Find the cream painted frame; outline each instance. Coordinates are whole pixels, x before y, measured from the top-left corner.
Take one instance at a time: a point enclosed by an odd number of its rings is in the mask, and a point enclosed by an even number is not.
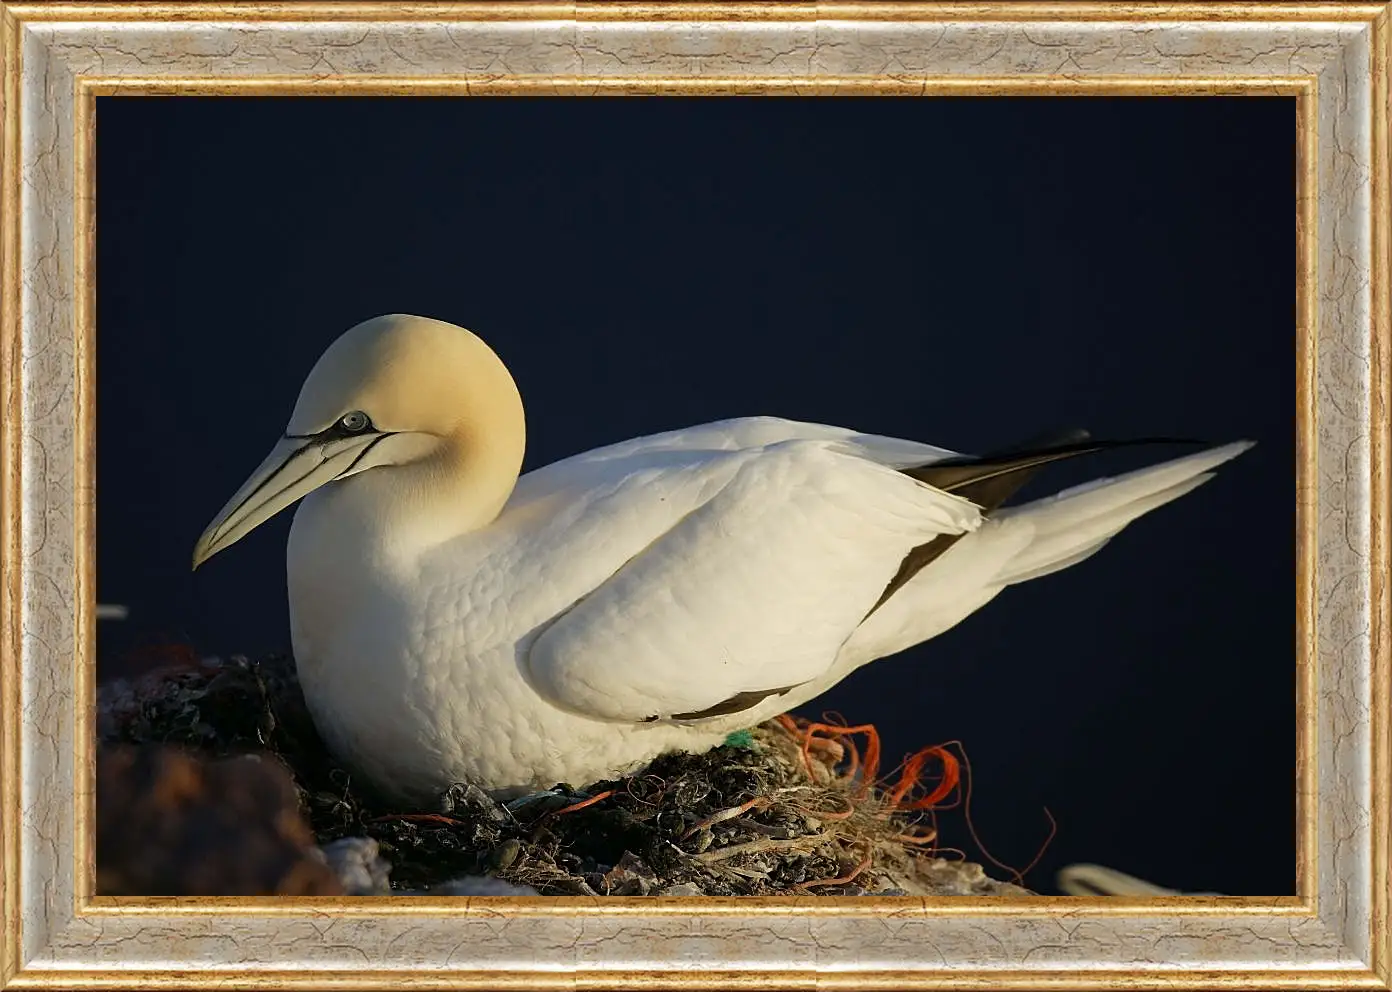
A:
[[[4,885],[0,988],[850,988],[1389,988],[1392,818],[1392,648],[1388,592],[1390,179],[1388,134],[1392,4],[1284,3],[133,3],[3,4],[3,139],[0,143],[0,378],[3,583],[0,587],[0,864]],[[1277,898],[954,900],[893,899],[666,900],[500,899],[111,900],[91,896],[94,393],[95,96],[186,93],[347,94],[671,93],[1284,94],[1297,98],[1297,416],[1298,896]]]

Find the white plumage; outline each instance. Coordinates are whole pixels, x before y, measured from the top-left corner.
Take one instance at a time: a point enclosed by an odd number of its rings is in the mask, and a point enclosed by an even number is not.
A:
[[[1004,587],[1082,561],[1134,518],[1187,492],[1249,444],[1233,443],[987,515],[973,502],[904,473],[955,456],[944,448],[769,417],[737,419],[631,440],[568,458],[518,478],[524,436],[520,398],[500,360],[472,333],[439,321],[393,314],[359,325],[341,336],[310,373],[282,442],[202,536],[194,566],[300,497],[288,549],[293,644],[307,703],[330,749],[390,796],[421,802],[462,780],[506,795],[628,772],[667,749],[708,749],[728,735],[814,698],[859,666],[937,635],[986,603]],[[876,606],[910,552],[939,538],[960,538]]]

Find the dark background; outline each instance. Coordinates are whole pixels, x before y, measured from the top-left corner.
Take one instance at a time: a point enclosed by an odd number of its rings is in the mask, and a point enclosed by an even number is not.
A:
[[[132,647],[162,638],[186,641],[205,655],[286,649],[285,513],[190,576],[194,539],[275,442],[310,365],[342,329],[383,311],[441,317],[479,332],[509,364],[528,404],[530,468],[609,441],[728,416],[762,414],[833,423],[972,451],[998,447],[1054,427],[1086,426],[1099,436],[1178,435],[1261,442],[1203,488],[1137,522],[1091,561],[1009,591],[941,638],[860,671],[804,712],[834,711],[881,727],[889,765],[917,747],[960,737],[974,765],[973,821],[992,854],[1022,867],[1047,835],[1046,805],[1060,830],[1030,882],[1048,892],[1058,866],[1098,862],[1177,888],[1262,896],[1294,892],[1294,101],[1285,98],[419,99],[101,98],[98,110],[98,586],[101,600],[131,605],[129,621],[101,625],[101,674],[119,673]],[[1044,473],[1032,495],[1179,452],[1117,452]],[[979,858],[958,812],[939,817],[945,840]]]

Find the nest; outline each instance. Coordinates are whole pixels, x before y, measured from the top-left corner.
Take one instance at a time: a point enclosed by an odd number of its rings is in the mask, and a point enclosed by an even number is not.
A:
[[[450,787],[432,809],[399,809],[384,801],[335,762],[314,730],[289,657],[198,661],[190,656],[174,667],[101,686],[97,729],[105,743],[172,745],[210,758],[252,753],[282,764],[293,780],[299,807],[317,844],[332,851],[367,837],[390,866],[390,891],[443,891],[460,876],[486,876],[549,895],[1029,895],[1023,887],[989,878],[982,868],[938,847],[930,816],[957,786],[957,762],[945,748],[929,748],[907,761],[896,784],[878,783],[878,744],[871,727],[849,728],[783,718],[735,735],[706,754],[673,753],[661,756],[636,776],[575,787],[562,783],[547,792],[502,804],[469,784]],[[923,780],[931,765],[935,786],[925,795]],[[866,735],[865,754],[854,740]]]

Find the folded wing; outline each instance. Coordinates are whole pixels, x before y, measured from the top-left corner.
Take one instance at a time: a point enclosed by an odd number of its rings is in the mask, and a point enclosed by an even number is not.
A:
[[[962,533],[978,527],[982,516],[971,502],[922,484],[873,457],[858,443],[830,439],[778,441],[746,456],[720,490],[678,519],[548,625],[532,643],[525,663],[534,688],[557,705],[598,718],[626,721],[699,719],[825,676],[843,644],[883,591],[909,549],[937,535]]]

